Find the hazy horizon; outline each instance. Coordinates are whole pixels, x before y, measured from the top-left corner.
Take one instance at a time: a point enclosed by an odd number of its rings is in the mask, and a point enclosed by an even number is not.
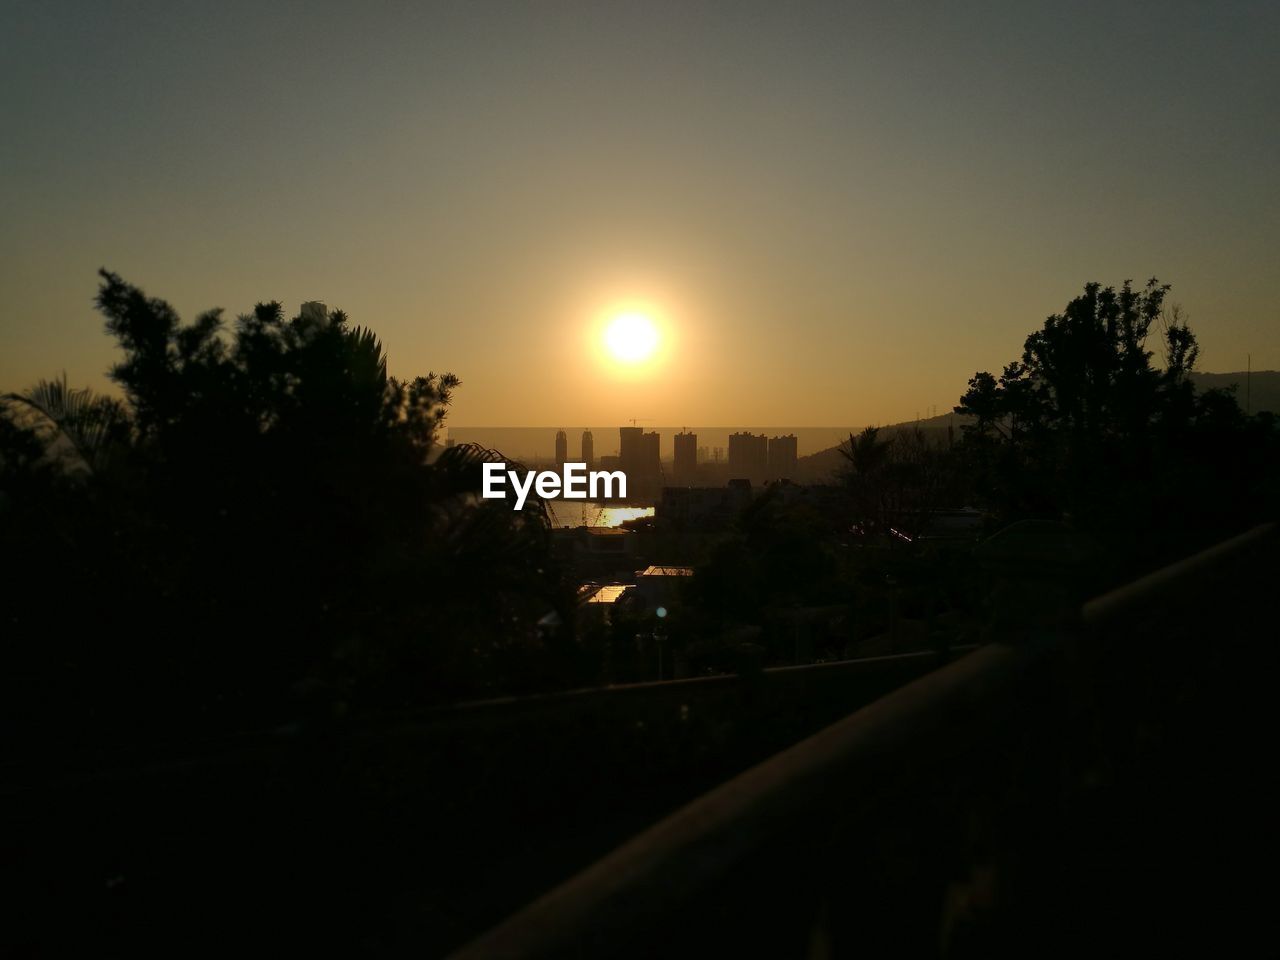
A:
[[[941,429],[953,422],[958,432],[963,418],[953,412],[954,403],[944,406],[939,404],[935,411],[921,410],[917,416],[895,421],[855,421],[848,424],[725,424],[711,425],[701,424],[661,425],[640,421],[602,426],[598,424],[524,425],[458,424],[451,417],[446,419],[440,440],[460,443],[475,442],[513,457],[550,460],[554,457],[555,433],[561,429],[566,430],[570,460],[580,455],[582,431],[592,430],[595,457],[616,454],[619,446],[619,426],[640,426],[647,432],[657,432],[661,435],[660,456],[667,461],[674,456],[674,434],[688,430],[698,435],[698,449],[722,446],[727,460],[728,434],[741,431],[771,436],[793,434],[797,437],[798,456],[803,457],[829,449],[846,441],[849,435],[870,426],[889,427],[917,422],[927,427]],[[1280,410],[1280,371],[1267,370],[1198,371],[1194,375],[1200,389],[1237,386],[1237,401],[1256,412],[1263,409]],[[1253,390],[1247,389],[1251,378]]]
[[[733,432],[766,433],[770,436],[792,434],[797,437],[798,455],[802,457],[831,447],[845,440],[851,430],[860,430],[861,426],[806,426],[712,425],[664,426],[640,423],[646,432],[657,432],[661,435],[660,456],[668,461],[674,454],[674,435],[686,429],[698,435],[698,448],[724,447],[722,459],[727,460],[728,435]],[[555,433],[561,428],[540,426],[466,426],[450,425],[447,420],[444,438],[458,443],[473,442],[492,448],[509,456],[550,460],[554,457]],[[618,454],[620,445],[618,426],[592,427],[595,457]],[[570,460],[576,460],[580,453],[582,428],[567,428]]]

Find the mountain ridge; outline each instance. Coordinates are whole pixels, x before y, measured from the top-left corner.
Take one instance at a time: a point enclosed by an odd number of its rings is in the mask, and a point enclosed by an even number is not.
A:
[[[1280,370],[1218,372],[1192,372],[1191,377],[1198,391],[1235,388],[1235,397],[1243,410],[1247,406],[1252,414],[1264,411],[1280,412]],[[883,425],[878,428],[889,434],[912,428],[919,428],[928,435],[945,434],[949,429],[957,440],[963,425],[971,421],[970,417],[953,412],[932,417]],[[801,477],[816,479],[829,476],[845,462],[839,452],[841,444],[797,458]]]

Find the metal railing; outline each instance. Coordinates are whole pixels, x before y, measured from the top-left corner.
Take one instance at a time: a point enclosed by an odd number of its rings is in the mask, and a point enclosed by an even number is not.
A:
[[[51,755],[49,767],[7,767],[0,788],[0,813],[22,828],[7,832],[0,881],[15,894],[15,914],[26,918],[0,935],[0,953],[24,937],[49,945],[47,953],[75,953],[65,939],[127,953],[216,924],[221,938],[237,942],[255,925],[264,935],[287,928],[294,943],[376,955],[399,923],[422,932],[411,940],[426,955],[440,955],[486,928],[529,898],[708,788],[945,662],[931,652],[765,670],[752,675],[710,677],[471,702],[340,727],[327,736],[284,736],[269,732],[216,744],[189,756],[104,755],[82,765]],[[323,933],[305,923],[326,917]],[[76,916],[80,923],[57,925],[61,916]]]
[[[1076,623],[1010,644],[990,644],[887,695],[704,794],[513,915],[461,950],[457,957],[662,956],[990,956],[1016,952],[1009,938],[1039,938],[1018,947],[1025,956],[1065,952],[1091,935],[1090,916],[1110,904],[1095,869],[1109,855],[1104,848],[1085,854],[1094,835],[1112,836],[1116,811],[1147,797],[1187,756],[1212,757],[1212,746],[1194,754],[1188,725],[1202,725],[1224,698],[1215,680],[1255,661],[1273,611],[1276,525],[1266,524],[1084,604]],[[1126,877],[1146,861],[1130,850],[1107,864]],[[1132,916],[1169,893],[1156,881],[1150,894],[1133,897]],[[1078,890],[1091,891],[1079,911],[1063,907]],[[1196,782],[1194,797],[1213,803],[1211,786]],[[1122,847],[1144,831],[1114,832]]]

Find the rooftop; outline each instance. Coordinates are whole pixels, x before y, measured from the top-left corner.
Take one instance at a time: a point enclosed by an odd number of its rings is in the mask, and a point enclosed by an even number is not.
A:
[[[659,566],[651,565],[639,573],[639,576],[646,577],[685,577],[692,576],[694,571],[692,567],[684,566]]]
[[[610,584],[598,587],[584,602],[590,604],[611,604],[617,601],[633,585],[627,584]]]

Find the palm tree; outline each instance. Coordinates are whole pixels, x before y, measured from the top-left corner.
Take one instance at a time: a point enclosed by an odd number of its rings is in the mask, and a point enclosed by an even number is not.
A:
[[[62,439],[91,473],[99,471],[128,434],[129,422],[124,406],[116,399],[98,395],[88,388],[70,389],[64,372],[60,379],[40,381],[23,393],[9,393],[0,398],[7,404],[35,414],[41,422],[52,428],[51,446]]]
[[[838,451],[848,463],[848,471],[854,475],[865,476],[877,473],[889,460],[893,439],[878,439],[879,429],[875,427],[868,427],[855,437],[851,432],[847,446],[842,444]]]

